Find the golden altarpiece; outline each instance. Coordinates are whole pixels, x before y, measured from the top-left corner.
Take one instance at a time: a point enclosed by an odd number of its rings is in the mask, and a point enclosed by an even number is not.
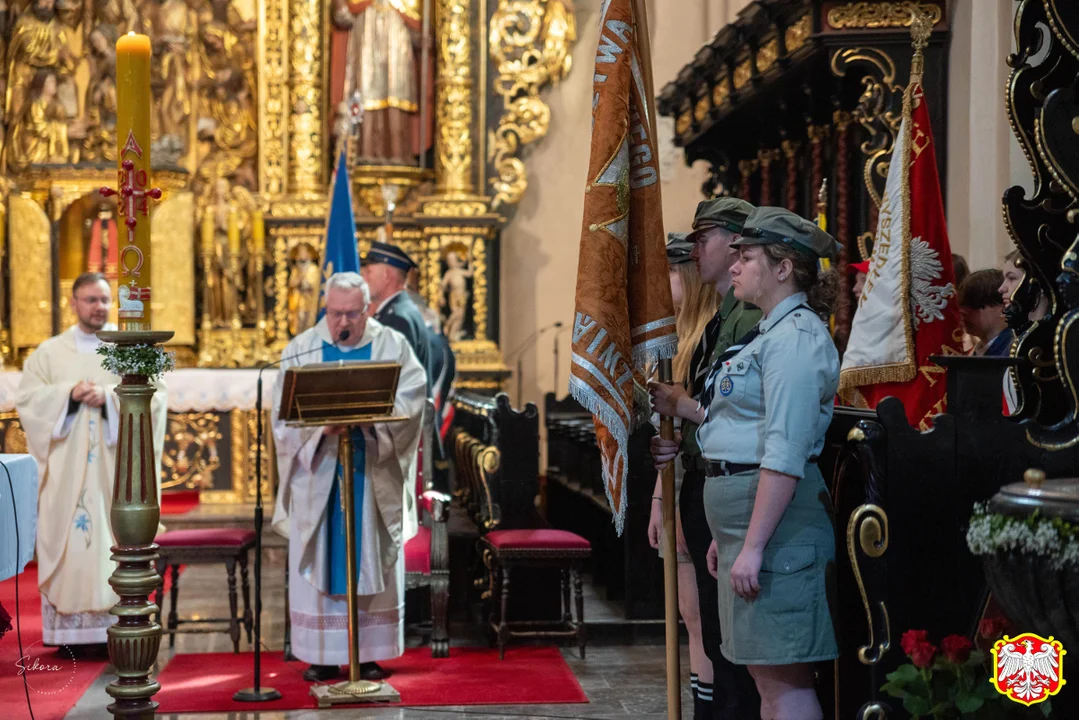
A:
[[[242,502],[254,496],[254,372],[248,369],[277,359],[290,338],[313,324],[317,315],[328,193],[339,150],[347,151],[359,250],[386,232],[420,263],[414,287],[438,314],[457,356],[458,387],[496,390],[508,374],[498,343],[499,236],[529,184],[522,152],[546,133],[551,113],[539,93],[568,74],[576,31],[570,0],[15,0],[0,11],[2,228],[0,290],[0,437],[7,452],[26,451],[13,406],[21,362],[39,343],[75,322],[67,303],[73,278],[87,270],[103,271],[116,286],[116,202],[97,191],[115,180],[115,40],[129,30],[148,34],[153,45],[153,181],[165,194],[152,210],[154,257],[152,286],[155,323],[174,331],[178,370],[168,376],[170,409],[162,483],[165,490],[199,490],[204,502]],[[272,492],[273,462],[264,467]]]

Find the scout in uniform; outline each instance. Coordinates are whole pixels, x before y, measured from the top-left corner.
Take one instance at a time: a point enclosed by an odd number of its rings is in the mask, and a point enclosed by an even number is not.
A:
[[[705,484],[704,467],[696,436],[698,422],[691,413],[670,412],[684,398],[682,405],[694,410],[705,381],[716,357],[755,326],[761,317],[760,311],[735,298],[731,291],[730,269],[738,255],[730,246],[739,235],[747,216],[755,209],[750,203],[734,198],[719,198],[700,202],[697,208],[691,232],[685,239],[692,248],[690,258],[696,263],[703,282],[714,284],[722,299],[718,309],[695,348],[685,386],[655,384],[650,385],[655,410],[681,419],[681,443],[669,443],[657,435],[652,442],[652,450],[658,466],[663,466],[679,453],[684,472],[678,503],[683,535],[695,569],[704,649],[713,665],[712,717],[738,720],[759,718],[759,699],[752,679],[745,668],[733,665],[719,652],[723,629],[718,613],[717,585],[707,566],[707,554],[712,538],[704,512],[703,493]],[[700,684],[706,696],[709,689]]]
[[[824,319],[831,311],[837,294],[834,273],[820,273],[819,260],[837,253],[837,242],[813,223],[781,208],[758,208],[747,218],[742,235],[733,245],[741,254],[731,270],[734,296],[758,306],[765,314],[758,327],[721,355],[707,379],[695,414],[701,422],[698,438],[706,465],[705,507],[714,542],[708,557],[718,579],[720,621],[724,631],[722,654],[733,663],[748,666],[761,694],[761,716],[818,720],[823,715],[813,685],[812,663],[831,660],[839,655],[830,609],[835,591],[826,580],[826,568],[834,563],[835,549],[832,508],[824,479],[816,464],[832,414],[839,376],[839,357]]]

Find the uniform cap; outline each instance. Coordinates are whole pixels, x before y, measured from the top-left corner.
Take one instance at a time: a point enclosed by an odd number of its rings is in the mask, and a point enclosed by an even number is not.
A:
[[[407,272],[413,268],[418,266],[404,250],[397,246],[387,243],[376,241],[372,241],[370,248],[361,261],[366,265],[377,264],[387,264]]]
[[[813,222],[783,208],[771,207],[761,207],[754,210],[747,219],[740,237],[730,245],[736,247],[782,243],[814,258],[829,258],[838,254],[839,246],[832,236],[820,228]]]
[[[686,241],[687,234],[672,232],[668,234],[668,241],[666,247],[667,257],[669,265],[674,266],[692,261],[690,255],[693,249],[693,243]]]
[[[721,197],[702,201],[698,204],[692,226],[693,230],[686,238],[691,243],[695,242],[699,233],[713,227],[722,227],[734,233],[741,233],[747,218],[754,209],[753,205],[741,199],[728,197]]]

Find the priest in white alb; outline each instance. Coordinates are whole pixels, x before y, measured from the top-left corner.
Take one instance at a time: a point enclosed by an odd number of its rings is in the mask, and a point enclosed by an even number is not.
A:
[[[273,403],[273,426],[280,481],[273,521],[274,530],[289,538],[289,594],[292,653],[311,666],[304,675],[310,681],[333,679],[349,661],[346,550],[338,461],[338,427],[300,428],[286,426],[278,417],[284,372],[287,368],[321,362],[378,361],[401,365],[393,414],[409,421],[353,428],[354,460],[354,512],[356,533],[358,617],[361,676],[372,681],[386,676],[376,662],[397,657],[404,652],[404,544],[416,532],[414,500],[408,486],[415,478],[416,456],[426,395],[426,374],[404,336],[370,318],[370,293],[365,281],[355,272],[341,272],[326,280],[326,314],[314,327],[297,336],[284,350]]]
[[[36,549],[42,608],[44,645],[86,646],[101,645],[107,642],[107,628],[117,619],[108,612],[119,600],[107,582],[117,564],[110,559],[114,539],[109,522],[114,482],[119,406],[115,389],[121,378],[106,371],[96,350],[101,343],[95,332],[115,328],[107,324],[112,301],[110,285],[102,273],[84,273],[75,280],[70,301],[78,324],[42,343],[25,361],[16,402],[19,419],[26,434],[28,448],[39,467],[39,515]],[[152,402],[154,451],[159,468],[166,427],[167,397],[160,382]]]

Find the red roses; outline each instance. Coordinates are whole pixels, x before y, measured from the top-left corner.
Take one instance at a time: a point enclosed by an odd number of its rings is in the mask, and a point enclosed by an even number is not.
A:
[[[979,624],[979,635],[986,640],[995,641],[998,639],[1008,630],[1009,624],[1008,620],[1002,616],[991,616],[981,620]]]
[[[918,669],[930,668],[939,651],[928,639],[928,633],[924,630],[910,630],[903,634],[901,641],[901,646],[904,652]],[[946,659],[957,664],[962,664],[967,661],[973,649],[973,643],[966,637],[952,634],[946,637],[942,641],[940,650]]]

